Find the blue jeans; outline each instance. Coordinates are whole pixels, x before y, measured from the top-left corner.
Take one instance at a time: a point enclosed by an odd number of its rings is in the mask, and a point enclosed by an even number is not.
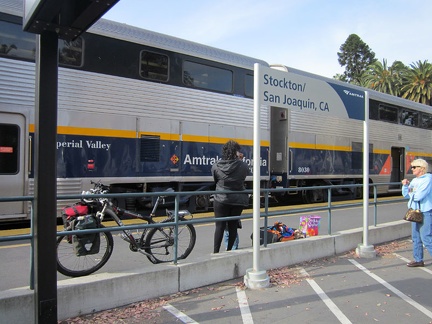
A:
[[[226,250],[228,246],[229,232],[230,231],[226,230],[224,232],[224,243]],[[239,239],[239,237],[238,232],[236,238],[232,247],[232,250],[234,250],[238,249]]]
[[[431,256],[432,256],[432,210],[427,212],[423,212],[423,223],[417,223],[413,222],[412,225],[413,254],[414,261],[418,262],[423,261],[423,255],[424,249],[423,245],[425,246]]]

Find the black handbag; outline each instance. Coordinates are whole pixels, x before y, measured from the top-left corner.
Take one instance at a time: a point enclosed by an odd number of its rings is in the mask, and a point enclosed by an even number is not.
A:
[[[417,209],[415,209],[411,208],[412,201],[411,199],[410,207],[406,213],[403,219],[407,221],[422,223],[423,221],[423,214],[420,210],[420,202],[419,203],[419,208]]]

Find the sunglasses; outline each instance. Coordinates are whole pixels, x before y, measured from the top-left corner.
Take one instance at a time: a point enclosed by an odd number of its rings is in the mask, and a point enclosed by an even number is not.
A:
[[[411,166],[411,169],[421,168],[421,166]]]

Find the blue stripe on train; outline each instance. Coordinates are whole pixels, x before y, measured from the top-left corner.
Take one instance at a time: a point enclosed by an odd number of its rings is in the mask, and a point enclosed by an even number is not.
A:
[[[57,135],[57,178],[105,177],[160,177],[179,176],[186,177],[209,176],[212,164],[221,157],[222,144],[201,143],[159,140],[149,146],[144,146],[141,139],[70,135]],[[261,176],[268,176],[268,147],[261,147]],[[244,161],[252,167],[251,159],[253,147],[241,146],[245,157]]]
[[[355,152],[328,150],[304,149],[291,149],[291,153],[290,158],[293,159],[292,164],[288,163],[288,165],[293,165],[292,170],[290,170],[290,175],[339,175],[356,174],[361,175],[363,172],[363,152]],[[369,174],[379,174],[388,156],[387,154],[376,154],[370,153],[369,160]]]

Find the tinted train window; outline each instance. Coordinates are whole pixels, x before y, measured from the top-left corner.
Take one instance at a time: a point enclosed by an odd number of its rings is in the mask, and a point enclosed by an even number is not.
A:
[[[0,124],[0,174],[14,174],[18,173],[19,169],[18,157],[19,153],[19,128],[17,125],[7,124]]]
[[[253,98],[254,90],[254,79],[253,75],[247,74],[245,77],[245,96],[248,97]]]
[[[34,61],[36,53],[36,44],[35,35],[31,33],[25,33],[20,25],[4,21],[0,21],[0,56],[5,56],[13,58],[29,60]],[[82,66],[83,48],[82,43],[82,38],[78,38],[77,40],[68,42],[69,41],[59,40],[59,63],[65,65],[78,66]]]
[[[140,150],[140,161],[143,162],[158,162],[160,158],[160,137],[158,136],[153,136],[143,135],[142,137],[141,135]]]
[[[0,56],[6,56],[21,59],[30,60],[34,61],[35,57],[36,50],[35,41],[35,35],[33,34],[23,32],[22,28],[20,25],[7,22],[3,21],[0,21]]]
[[[205,65],[188,61],[185,61],[183,65],[183,83],[188,86],[204,89],[228,93],[232,93],[233,87],[233,75],[232,71]]]
[[[68,41],[59,39],[59,64],[80,67],[83,65],[83,41],[81,37],[80,37],[73,41]]]
[[[379,120],[395,123],[398,123],[398,110],[397,108],[388,106],[380,105],[379,108]]]
[[[369,105],[369,118],[373,120],[379,120],[379,103],[374,100],[370,100]]]
[[[424,113],[421,116],[421,127],[427,129],[432,129],[432,115]]]
[[[146,51],[142,51],[140,61],[140,74],[143,78],[161,81],[168,81],[169,61],[168,56],[156,53]]]
[[[404,125],[411,126],[418,126],[419,117],[419,113],[414,111],[403,109],[402,108],[401,113],[400,123]]]

